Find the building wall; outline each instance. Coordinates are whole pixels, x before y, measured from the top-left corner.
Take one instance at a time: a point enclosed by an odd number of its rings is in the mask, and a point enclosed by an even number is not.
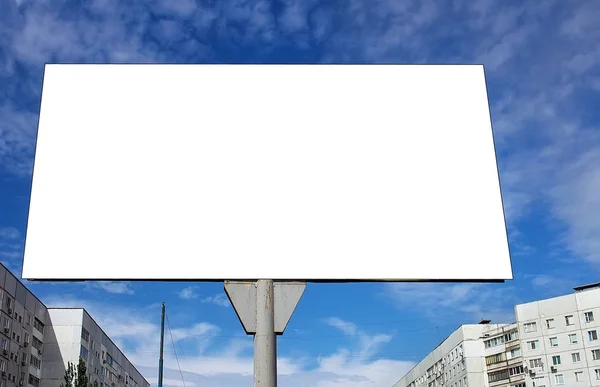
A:
[[[463,351],[465,370],[468,386],[499,387],[552,387],[556,386],[575,387],[600,387],[600,287],[577,291],[572,294],[515,306],[516,323],[497,325],[464,325],[452,334],[439,346],[397,383],[394,387],[433,386],[440,385],[438,379],[428,377],[428,371],[458,347]],[[462,387],[456,378],[446,380],[444,387]],[[518,333],[518,339],[506,335],[515,329]],[[535,329],[530,328],[535,324]]]
[[[503,325],[463,325],[456,330],[424,359],[393,386],[396,387],[439,386],[454,387],[465,387],[472,386],[483,387],[487,386],[486,381],[483,376],[484,366],[482,359],[484,353],[482,339],[484,332],[501,327]]]
[[[485,333],[483,341],[484,349],[484,368],[482,374],[485,380],[484,383],[491,387],[523,387],[525,376],[521,348],[518,331],[518,325],[515,323],[495,329],[491,329]]]
[[[0,387],[59,387],[63,380],[67,362],[77,363],[80,356],[84,353],[91,385],[97,380],[99,387],[113,387],[108,370],[115,376],[114,387],[150,387],[150,385],[84,309],[49,309],[32,293],[4,266],[0,263]],[[107,359],[114,359],[113,367],[103,362]],[[84,328],[89,334],[87,341],[83,338]]]
[[[84,309],[48,309],[49,319],[55,335],[51,340],[55,350],[50,353],[44,367],[43,382],[43,387],[59,387],[63,377],[65,367],[68,362],[77,363],[81,356],[86,362],[89,380],[92,385],[97,381],[98,387],[149,387],[149,383],[145,379]]]
[[[46,331],[47,309],[43,303],[39,300],[5,267],[0,264],[0,387],[31,386],[38,387],[41,376],[43,347]]]
[[[596,288],[550,299],[517,305],[515,310],[522,340],[523,356],[528,368],[527,381],[532,384],[551,386],[600,386],[600,378],[596,378],[596,372],[600,373],[600,358],[594,360],[592,351],[600,349],[600,289]],[[586,313],[592,313],[594,321],[586,322]],[[590,340],[588,332],[594,332],[598,339]],[[532,343],[538,346],[533,348]]]

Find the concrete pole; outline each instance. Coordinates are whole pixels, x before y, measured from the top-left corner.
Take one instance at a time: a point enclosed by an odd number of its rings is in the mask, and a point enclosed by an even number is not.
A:
[[[161,314],[161,328],[160,339],[159,362],[159,370],[158,383],[158,387],[162,387],[163,383],[163,360],[164,338],[164,333],[165,311],[165,304],[163,301],[162,305]]]
[[[258,280],[256,284],[256,332],[254,336],[254,387],[277,387],[277,365],[276,344],[274,302],[274,287],[273,280]]]

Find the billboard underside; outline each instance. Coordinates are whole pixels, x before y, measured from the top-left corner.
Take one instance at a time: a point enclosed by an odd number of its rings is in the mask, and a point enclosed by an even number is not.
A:
[[[37,280],[82,279],[170,280],[277,279],[320,280],[504,280],[512,277],[483,66],[337,65],[46,65],[45,71],[22,278]]]

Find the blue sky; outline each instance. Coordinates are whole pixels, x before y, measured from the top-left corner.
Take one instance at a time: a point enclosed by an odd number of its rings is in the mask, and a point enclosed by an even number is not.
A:
[[[44,62],[177,63],[485,63],[513,260],[515,279],[504,284],[309,284],[284,336],[279,339],[280,385],[285,386],[389,386],[461,323],[476,323],[483,317],[499,322],[511,320],[513,304],[568,293],[576,285],[597,281],[600,267],[600,109],[600,1],[469,1],[369,1],[259,0],[119,2],[115,0],[64,1],[0,0],[0,260],[19,275],[20,271],[42,74]],[[252,382],[252,340],[244,335],[232,308],[226,305],[222,284],[154,283],[78,283],[72,284],[26,283],[48,306],[85,306],[154,384],[156,378],[161,300],[165,301],[186,386],[232,386]],[[165,386],[182,386],[170,335],[167,331]]]

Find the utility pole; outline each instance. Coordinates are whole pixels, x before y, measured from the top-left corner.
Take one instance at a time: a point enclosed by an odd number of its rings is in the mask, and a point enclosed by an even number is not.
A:
[[[163,381],[163,357],[164,337],[164,333],[165,311],[165,303],[163,302],[162,304],[161,323],[160,348],[159,357],[159,368],[158,383],[158,387],[162,387]]]

